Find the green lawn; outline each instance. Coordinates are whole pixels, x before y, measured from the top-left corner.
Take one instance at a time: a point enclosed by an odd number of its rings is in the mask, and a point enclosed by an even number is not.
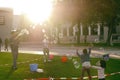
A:
[[[0,53],[0,80],[21,80],[33,78],[36,78],[51,77],[49,76],[57,78],[62,77],[69,77],[67,78],[75,77],[79,77],[81,73],[81,67],[77,69],[74,67],[72,59],[69,59],[68,62],[65,63],[61,62],[61,56],[54,56],[54,58],[51,62],[45,63],[43,61],[43,57],[42,55],[28,54],[20,53],[18,59],[18,68],[17,70],[13,70],[11,69],[12,63],[12,57],[11,53]],[[107,63],[107,67],[105,73],[109,73],[118,72],[120,71],[120,60],[116,59],[110,59]],[[36,63],[38,64],[38,68],[40,68],[44,70],[44,72],[43,73],[33,72],[30,71],[30,64],[34,64],[32,63]],[[120,74],[115,75],[106,77],[106,80],[120,80]],[[92,58],[91,61],[93,65],[100,59],[94,58]],[[95,69],[91,69],[91,74],[93,75],[97,75],[97,71]],[[77,59],[75,60],[79,61],[79,58],[77,57],[73,57],[73,59]],[[94,79],[92,80],[96,80],[98,79]]]

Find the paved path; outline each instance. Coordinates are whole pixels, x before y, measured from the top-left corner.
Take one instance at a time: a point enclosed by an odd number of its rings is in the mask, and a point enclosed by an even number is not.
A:
[[[120,59],[120,49],[113,48],[109,48],[105,49],[101,47],[97,47],[96,49],[96,47],[92,49],[92,53],[91,56],[94,57],[99,57],[104,54],[110,54],[110,57],[115,58],[116,58]],[[76,47],[71,46],[71,47],[56,46],[52,46],[50,49],[50,54],[59,55],[63,56],[61,55],[67,55],[76,56],[76,52],[74,51],[76,51]],[[36,54],[41,54],[42,55],[43,54],[42,50],[42,46],[39,44],[23,44],[25,45],[20,45],[19,52],[25,53]],[[86,47],[79,47],[79,48],[82,53],[82,49]],[[4,51],[3,49],[2,51]]]
[[[99,57],[104,54],[110,54],[110,57],[115,58],[119,58],[120,60],[120,49],[114,48],[107,48],[105,49],[101,47],[95,47],[94,49],[93,47],[92,54],[91,56],[94,57]],[[68,54],[69,55],[76,56],[76,48],[78,47],[72,47],[74,46],[69,47],[57,46],[52,46],[50,49],[50,54],[59,55],[64,55]],[[40,45],[21,45],[20,48],[20,52],[24,52],[38,54],[43,54],[42,50],[42,46]],[[82,53],[82,49],[86,47],[79,47],[79,48]]]

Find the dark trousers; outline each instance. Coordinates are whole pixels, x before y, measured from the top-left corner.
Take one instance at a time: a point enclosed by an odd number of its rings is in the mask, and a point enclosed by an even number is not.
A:
[[[85,72],[87,72],[89,80],[92,80],[90,72],[90,68],[88,68],[82,67],[81,80],[83,80],[83,79]]]
[[[17,68],[17,64],[18,52],[18,46],[11,45],[11,50],[13,58],[13,68]]]

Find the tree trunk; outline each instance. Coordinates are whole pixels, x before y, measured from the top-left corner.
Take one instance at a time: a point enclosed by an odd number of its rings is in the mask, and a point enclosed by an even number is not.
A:
[[[77,44],[80,44],[80,22],[76,23],[78,24],[77,28],[78,26],[77,37]]]
[[[113,32],[115,26],[116,27],[115,23],[116,24],[115,22],[116,18],[116,17],[117,16],[113,17],[111,21],[110,20],[108,27],[109,25],[108,34],[107,43],[106,41],[107,45],[110,45],[111,44],[111,40],[110,42],[112,34],[114,31]]]
[[[88,24],[84,23],[83,36],[84,34],[84,43],[87,43],[87,39],[88,31]]]
[[[58,30],[57,35],[57,40],[58,38],[57,43],[60,44],[60,37],[59,33],[60,35],[60,31],[59,27],[57,27]]]
[[[107,42],[107,45],[110,45],[110,41],[112,33],[112,25],[111,25],[108,30],[108,36],[106,44]]]

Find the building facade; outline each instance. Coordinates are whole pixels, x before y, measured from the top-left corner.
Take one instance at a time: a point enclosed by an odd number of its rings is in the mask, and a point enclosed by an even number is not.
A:
[[[4,39],[9,37],[11,32],[13,21],[13,10],[10,8],[2,8],[1,6],[0,11],[0,36],[3,41]]]

